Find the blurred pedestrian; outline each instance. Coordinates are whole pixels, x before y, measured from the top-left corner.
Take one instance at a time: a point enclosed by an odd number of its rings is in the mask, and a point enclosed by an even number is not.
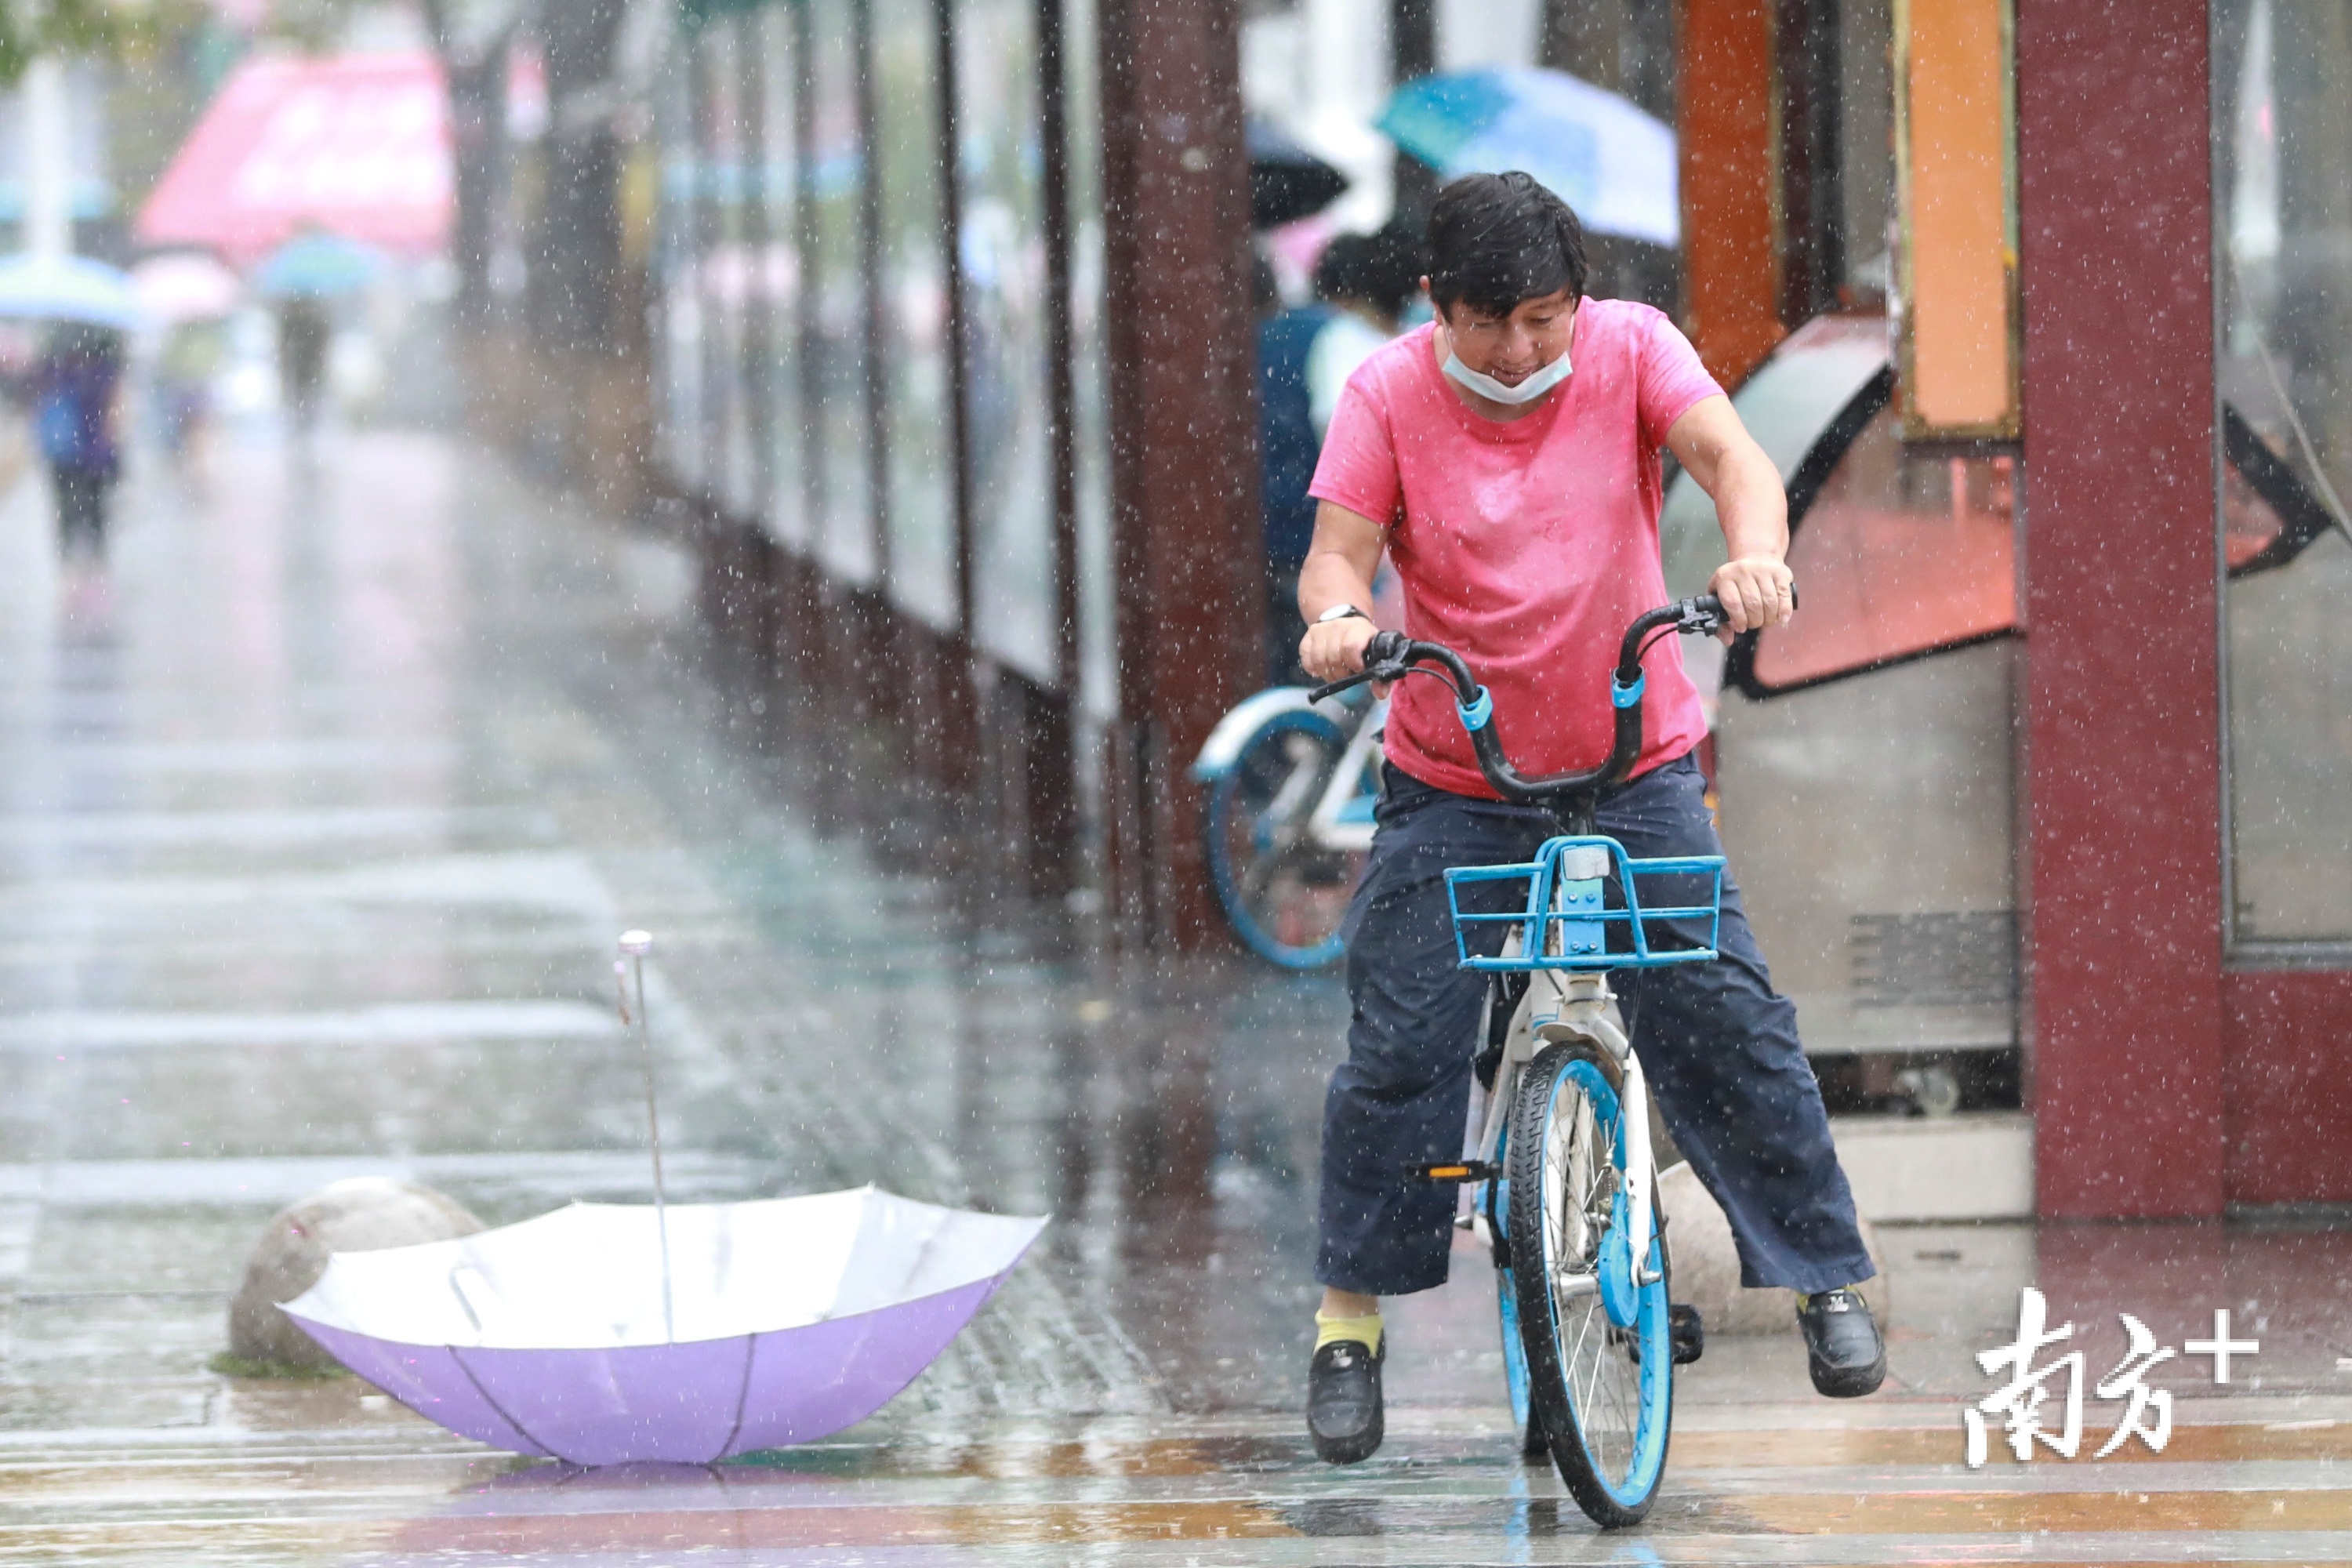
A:
[[[121,471],[115,418],[123,363],[121,337],[110,330],[69,322],[55,329],[35,377],[33,425],[36,444],[51,478],[58,515],[59,551],[67,560],[103,557],[110,497]]]
[[[215,321],[180,322],[170,330],[157,360],[152,380],[156,429],[162,445],[176,468],[188,470],[199,450],[209,416],[212,383],[221,360],[220,328]]]
[[[308,296],[297,296],[284,300],[278,309],[278,348],[282,395],[299,437],[307,440],[315,426],[324,391],[333,327],[321,300]]]
[[[1341,235],[1331,241],[1318,262],[1315,279],[1316,296],[1332,307],[1334,315],[1310,348],[1306,372],[1310,416],[1318,441],[1328,430],[1341,393],[1356,367],[1403,330],[1405,312],[1419,293],[1423,264],[1420,241],[1413,229],[1393,222],[1372,235]]]
[[[1268,679],[1276,683],[1298,679],[1297,649],[1307,628],[1297,605],[1297,578],[1313,538],[1317,503],[1308,494],[1321,444],[1311,409],[1307,381],[1307,361],[1320,333],[1334,321],[1337,312],[1328,304],[1286,305],[1281,299],[1271,265],[1262,257],[1257,258],[1253,278],[1257,312],[1256,355],[1265,568]]]

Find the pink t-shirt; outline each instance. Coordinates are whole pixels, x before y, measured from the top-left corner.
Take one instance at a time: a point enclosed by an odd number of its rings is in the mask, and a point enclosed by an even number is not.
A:
[[[1642,612],[1666,602],[1657,528],[1662,494],[1659,451],[1672,425],[1696,402],[1721,392],[1679,330],[1660,311],[1637,302],[1586,299],[1578,310],[1570,379],[1516,422],[1489,421],[1468,407],[1439,371],[1427,325],[1381,348],[1349,377],[1327,436],[1310,493],[1386,525],[1388,552],[1403,586],[1407,635],[1454,647],[1492,693],[1496,731],[1513,764],[1530,777],[1587,769],[1605,759],[1613,741],[1608,679],[1624,628]],[[1418,677],[1394,690],[1385,737],[1388,760],[1413,777],[1447,791],[1493,799],[1444,684]],[[1706,733],[1702,706],[1671,634],[1645,659],[1644,744],[1637,773],[1687,752]]]

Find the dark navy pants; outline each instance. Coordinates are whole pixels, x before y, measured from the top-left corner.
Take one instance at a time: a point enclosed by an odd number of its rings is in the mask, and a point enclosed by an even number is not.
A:
[[[1323,1131],[1318,1280],[1339,1289],[1385,1296],[1431,1289],[1446,1279],[1456,1187],[1406,1178],[1405,1166],[1461,1153],[1486,976],[1459,968],[1443,872],[1449,867],[1527,861],[1555,829],[1546,812],[1438,791],[1390,767],[1369,864],[1349,915],[1349,1054],[1329,1082]],[[1817,1082],[1801,1051],[1792,1004],[1774,992],[1731,877],[1725,876],[1717,961],[1611,974],[1666,1130],[1730,1219],[1747,1286],[1818,1291],[1861,1281],[1874,1272],[1859,1236],[1851,1194],[1833,1149]],[[1685,756],[1630,782],[1601,805],[1596,826],[1636,858],[1721,853],[1696,763]],[[1499,910],[1526,899],[1525,885],[1491,884],[1486,907]],[[1498,951],[1507,926],[1496,923],[1485,951]]]

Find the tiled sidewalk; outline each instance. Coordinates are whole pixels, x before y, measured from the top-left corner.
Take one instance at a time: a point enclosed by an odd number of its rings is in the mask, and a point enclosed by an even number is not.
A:
[[[888,861],[811,828],[802,760],[747,751],[696,673],[688,566],[675,552],[520,489],[489,461],[436,437],[350,433],[307,475],[269,447],[225,442],[201,490],[158,478],[131,492],[108,574],[59,579],[37,484],[0,499],[0,1563],[1388,1563],[2321,1560],[2350,1556],[2352,1244],[2332,1231],[1938,1226],[1885,1233],[1896,1310],[1889,1393],[1851,1406],[1811,1399],[1793,1339],[1718,1340],[1684,1381],[1666,1496],[1645,1531],[1601,1538],[1505,1436],[1489,1272],[1468,1248],[1451,1287],[1396,1305],[1391,1442],[1372,1464],[1339,1473],[1312,1462],[1297,1423],[1317,1120],[1344,1004],[1332,983],[1213,963],[1133,973],[972,921],[975,892],[901,851]],[[342,1174],[400,1173],[447,1190],[496,1223],[584,1197],[638,1202],[646,1192],[635,1056],[607,1009],[611,942],[625,924],[650,927],[673,1195],[710,1200],[877,1183],[920,1198],[1056,1217],[1037,1254],[944,1360],[867,1427],[760,1465],[578,1475],[463,1445],[356,1384],[240,1384],[207,1371],[247,1247],[271,1211]],[[2232,1391],[2180,1370],[2182,1429],[2163,1458],[1965,1468],[1958,1410],[1987,1389],[1969,1357],[2001,1339],[2031,1279],[2110,1353],[2121,1309],[2176,1343],[2226,1305],[2266,1346]]]

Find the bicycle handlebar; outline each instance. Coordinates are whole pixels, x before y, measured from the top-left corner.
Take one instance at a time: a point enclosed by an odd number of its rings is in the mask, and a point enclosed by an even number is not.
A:
[[[1311,696],[1316,701],[1368,681],[1393,682],[1413,673],[1443,674],[1454,688],[1458,710],[1486,778],[1502,797],[1521,804],[1540,805],[1562,796],[1598,793],[1629,775],[1643,746],[1642,699],[1645,681],[1641,660],[1650,637],[1664,628],[1679,633],[1717,631],[1726,621],[1719,598],[1706,594],[1650,610],[1635,619],[1624,634],[1612,683],[1614,734],[1611,756],[1596,769],[1543,778],[1526,779],[1508,761],[1493,721],[1491,699],[1459,655],[1443,645],[1411,640],[1395,632],[1379,632],[1367,647],[1363,672],[1318,688]],[[1436,665],[1439,670],[1423,670],[1423,665]]]

